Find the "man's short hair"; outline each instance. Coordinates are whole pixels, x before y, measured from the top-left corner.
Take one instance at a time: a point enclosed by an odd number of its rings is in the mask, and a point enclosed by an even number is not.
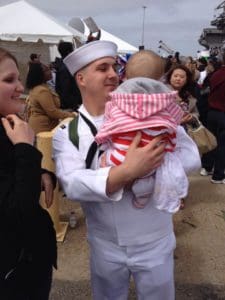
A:
[[[58,51],[60,54],[62,58],[64,58],[74,50],[73,45],[71,42],[65,42],[61,41],[58,45]]]
[[[198,60],[199,62],[205,66],[207,66],[207,59],[204,57],[200,57]]]
[[[31,53],[30,56],[30,60],[34,61],[32,60],[37,59],[39,58],[38,54],[34,53]]]

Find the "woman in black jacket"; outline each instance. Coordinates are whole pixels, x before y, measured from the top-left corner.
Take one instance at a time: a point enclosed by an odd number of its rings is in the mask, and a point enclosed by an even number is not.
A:
[[[0,238],[1,242],[0,251],[0,300],[48,300],[52,277],[52,266],[56,266],[56,237],[52,222],[48,212],[41,207],[39,203],[39,199],[41,190],[41,178],[42,174],[41,165],[42,154],[33,146],[34,140],[34,134],[28,125],[17,116],[23,109],[23,104],[19,98],[23,91],[23,87],[20,82],[18,68],[16,59],[7,51],[0,48],[0,154]]]

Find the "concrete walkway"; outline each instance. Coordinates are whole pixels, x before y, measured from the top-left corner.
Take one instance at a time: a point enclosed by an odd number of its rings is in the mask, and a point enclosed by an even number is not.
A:
[[[176,300],[225,300],[225,185],[211,184],[208,177],[202,177],[197,175],[190,178],[190,191],[186,203],[185,209],[177,213],[174,217],[174,223],[177,240],[177,247],[175,253],[175,262]],[[79,205],[62,197],[61,206],[61,216],[62,220],[67,220],[70,211],[74,209],[78,220],[77,228],[73,229],[68,229],[64,243],[58,244],[58,269],[54,274],[54,279],[50,300],[91,300],[88,259],[89,254],[86,239],[86,234],[85,221]],[[129,300],[136,300],[133,284],[131,284]]]

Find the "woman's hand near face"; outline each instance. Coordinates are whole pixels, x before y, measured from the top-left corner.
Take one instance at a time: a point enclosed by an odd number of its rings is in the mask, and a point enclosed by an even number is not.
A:
[[[5,129],[6,133],[8,137],[14,145],[20,143],[26,143],[32,145],[34,144],[34,141],[35,135],[33,131],[28,124],[15,115],[8,115],[4,118],[2,118],[2,123]]]
[[[193,117],[191,113],[188,113],[186,114],[182,117],[181,124],[185,124],[191,122],[193,118]]]

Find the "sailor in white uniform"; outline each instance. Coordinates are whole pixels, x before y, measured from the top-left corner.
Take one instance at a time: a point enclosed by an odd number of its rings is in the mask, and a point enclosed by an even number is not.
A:
[[[133,195],[130,188],[134,180],[147,174],[162,163],[165,145],[160,143],[161,137],[157,137],[146,146],[142,148],[138,147],[140,136],[136,136],[128,151],[124,163],[116,167],[97,168],[99,150],[95,148],[94,157],[88,167],[86,159],[94,140],[92,127],[99,129],[103,121],[104,108],[109,93],[115,89],[118,83],[118,77],[114,70],[117,47],[113,42],[95,41],[77,49],[63,60],[76,80],[82,96],[83,104],[79,110],[80,114],[78,120],[77,132],[79,137],[78,147],[74,146],[69,136],[68,124],[57,129],[53,138],[53,156],[56,166],[56,173],[68,198],[80,201],[86,216],[89,246],[90,244],[91,276],[93,300],[127,300],[130,277],[132,275],[135,283],[137,298],[141,300],[175,300],[174,286],[173,253],[175,246],[175,238],[173,230],[172,214],[156,209],[150,200],[144,209],[137,209],[132,204]],[[180,126],[177,135],[177,142],[176,151],[179,156],[179,147],[185,143],[186,157],[184,163],[184,170],[190,171],[200,168],[200,160],[197,148]]]

